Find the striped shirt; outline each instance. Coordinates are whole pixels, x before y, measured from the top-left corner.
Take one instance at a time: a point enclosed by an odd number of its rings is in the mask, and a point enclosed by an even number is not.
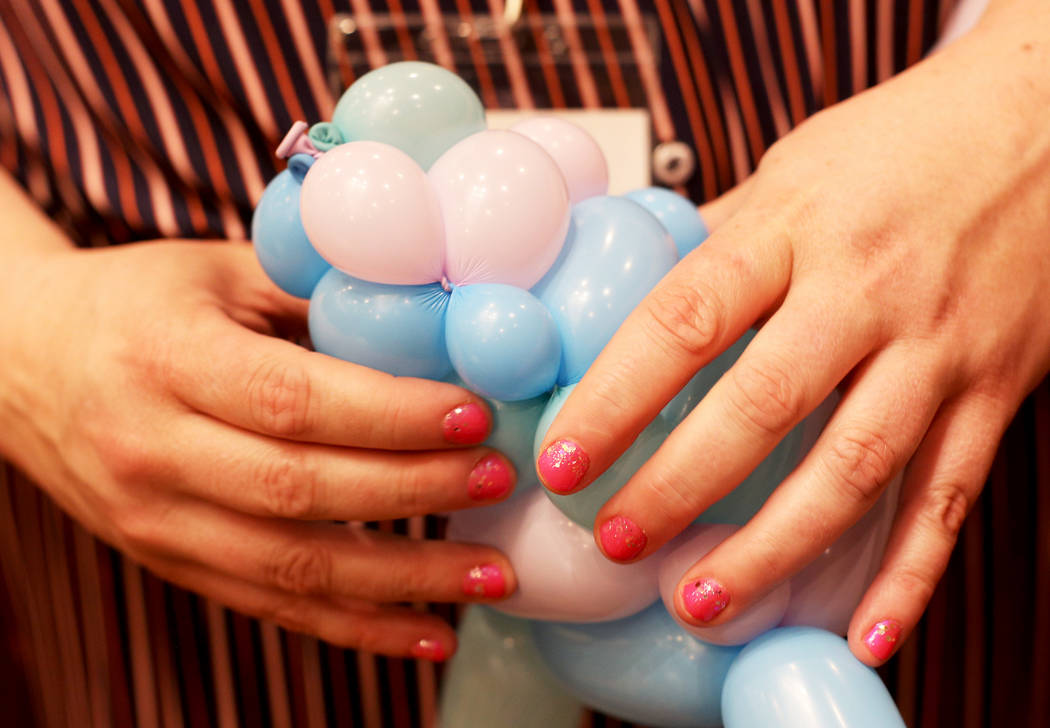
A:
[[[885,79],[920,59],[939,35],[953,4],[950,0],[527,0],[514,26],[503,25],[503,0],[0,0],[0,161],[79,245],[102,245],[163,237],[244,239],[254,204],[278,168],[272,150],[292,121],[328,119],[340,90],[369,69],[402,58],[434,61],[466,77],[489,108],[648,108],[654,140],[686,155],[674,169],[656,169],[657,176],[699,202],[728,189],[749,174],[770,144],[815,111]],[[431,726],[441,667],[344,650],[243,616],[158,580],[88,534],[12,467],[0,467],[0,540],[6,645],[22,670],[23,695],[12,701],[45,726]],[[915,634],[882,672],[910,726],[1049,725],[1050,709],[1050,450],[1036,446],[1050,440],[1050,387],[1045,382],[1024,404],[1003,442],[984,494],[967,522],[949,568]],[[378,527],[416,536],[437,536],[441,525],[418,517]],[[618,726],[616,719],[589,713],[587,725]],[[432,608],[453,620],[453,608]]]

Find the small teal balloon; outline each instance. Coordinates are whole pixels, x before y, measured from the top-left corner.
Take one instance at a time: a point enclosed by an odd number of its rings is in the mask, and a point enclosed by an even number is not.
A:
[[[562,360],[557,383],[562,386],[578,382],[628,315],[654,286],[677,262],[678,256],[670,236],[660,223],[640,205],[624,198],[602,196],[587,199],[574,206],[568,235],[560,255],[543,279],[531,290],[551,311],[562,337]]]
[[[468,608],[457,629],[458,649],[443,673],[440,707],[440,725],[444,728],[477,728],[487,726],[513,725],[517,728],[578,728],[583,710],[581,702],[563,689],[545,665],[534,643],[529,621],[509,616],[480,605]]]
[[[560,495],[547,490],[546,495],[566,516],[587,529],[593,529],[598,512],[607,501],[624,486],[627,482],[656,451],[667,437],[672,429],[665,420],[657,418],[641,432],[632,445],[598,478],[581,491],[568,495]],[[533,455],[538,458],[539,449],[551,424],[576,385],[557,388],[550,398],[537,426]]]
[[[317,351],[394,375],[442,380],[451,370],[444,338],[444,319],[450,295],[438,284],[418,285],[386,285],[359,280],[331,268],[316,286],[310,301],[308,322],[311,340]]]
[[[486,128],[484,108],[474,91],[459,77],[439,66],[423,62],[407,61],[391,64],[374,70],[361,77],[346,90],[337,104],[332,119],[346,141],[377,141],[397,147],[415,160],[426,171],[445,151],[459,141]]]
[[[552,316],[539,300],[526,290],[503,284],[472,284],[453,288],[448,311],[445,334],[449,356],[456,371],[469,388],[487,397],[504,401],[515,401],[534,398],[552,389],[557,375],[561,353],[561,341]]]
[[[826,631],[808,627],[786,627],[770,631],[748,644],[730,667],[722,692],[722,709],[726,728],[843,728],[904,728],[904,722],[888,691],[876,672],[854,657],[845,639]]]
[[[560,679],[562,685],[588,704],[608,714],[640,724],[670,728],[716,728],[722,725],[722,690],[724,679],[740,649],[704,643],[685,632],[674,622],[660,601],[653,606],[627,619],[604,623],[576,624],[533,622],[533,636],[548,668]]]
[[[289,168],[278,174],[267,186],[253,214],[251,233],[255,253],[265,272],[276,285],[289,294],[302,298],[309,298],[318,282],[331,267],[314,249],[307,237],[301,221],[299,205],[302,175],[309,165],[299,158],[308,155],[296,155]]]
[[[680,258],[683,258],[702,243],[707,237],[709,232],[694,203],[688,199],[670,190],[660,187],[650,187],[629,192],[624,196],[643,206],[659,220],[672,236]]]
[[[794,470],[802,458],[806,424],[802,422],[788,433],[767,457],[734,489],[707,509],[695,520],[699,523],[743,525],[753,517],[780,483]],[[684,419],[736,361],[757,332],[749,330],[724,352],[698,372],[676,397],[662,411],[660,417],[672,430]]]

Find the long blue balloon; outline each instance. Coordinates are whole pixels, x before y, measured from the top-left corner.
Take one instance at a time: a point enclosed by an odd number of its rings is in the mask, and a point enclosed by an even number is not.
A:
[[[722,696],[722,710],[726,728],[904,728],[904,723],[890,695],[876,672],[862,663],[851,653],[847,642],[837,635],[811,627],[786,627],[770,631],[751,642],[733,663],[724,684]]]
[[[740,647],[723,647],[702,642],[685,632],[674,622],[660,601],[652,607],[628,619],[594,624],[533,623],[533,632],[537,646],[547,665],[565,687],[589,704],[609,714],[635,722],[669,728],[714,728],[722,725],[721,712],[722,684],[732,662],[740,651]]]
[[[602,196],[587,199],[574,206],[569,232],[561,254],[545,277],[531,289],[551,312],[562,336],[562,360],[557,382],[561,386],[578,382],[627,316],[677,261],[678,257],[671,237],[654,216],[635,202],[623,198]]]
[[[504,401],[514,401],[534,398],[552,389],[557,374],[561,356],[561,340],[550,313],[537,298],[527,291],[510,285],[481,283],[454,287],[447,314],[445,335],[449,356],[456,371],[469,388],[488,397]]]
[[[308,240],[301,221],[299,206],[302,174],[304,165],[298,157],[306,155],[296,155],[298,176],[291,167],[281,172],[268,184],[253,214],[251,232],[255,253],[267,275],[285,292],[301,298],[309,298],[315,286],[330,266],[316,251]]]
[[[316,286],[309,306],[309,332],[316,351],[396,375],[443,379],[451,370],[444,337],[444,319],[449,299],[448,293],[438,284],[414,286],[387,285],[363,281],[331,268]]]

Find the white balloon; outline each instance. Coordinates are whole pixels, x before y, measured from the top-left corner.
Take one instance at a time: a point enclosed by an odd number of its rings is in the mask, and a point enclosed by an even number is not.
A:
[[[660,565],[659,574],[660,591],[665,607],[678,624],[689,633],[706,642],[721,645],[737,645],[746,643],[779,624],[787,608],[791,594],[790,582],[783,582],[760,600],[729,622],[709,627],[697,627],[681,619],[675,606],[675,597],[681,580],[692,565],[716,546],[738,530],[740,526],[725,524],[694,524],[668,544],[669,551]]]
[[[489,545],[502,551],[510,561],[519,585],[512,597],[489,605],[510,615],[542,620],[571,622],[599,622],[619,619],[632,615],[653,604],[659,597],[657,577],[659,553],[634,564],[616,564],[605,558],[595,544],[592,532],[571,521],[548,499],[539,486],[513,500],[501,504],[459,511],[450,516],[447,539]]]

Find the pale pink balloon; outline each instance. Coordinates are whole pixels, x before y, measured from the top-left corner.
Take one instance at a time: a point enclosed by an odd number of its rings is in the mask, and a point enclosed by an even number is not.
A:
[[[587,198],[606,194],[609,182],[607,161],[598,144],[584,129],[569,121],[549,116],[539,116],[522,121],[509,128],[513,131],[525,135],[545,149],[555,161],[562,172],[567,184],[571,204],[575,204]]]
[[[426,174],[407,154],[392,146],[372,141],[357,141],[336,146],[321,156],[313,165],[303,180],[300,203],[302,222],[309,240],[321,255],[336,268],[352,276],[377,283],[412,285],[441,281],[444,261],[444,232],[438,200]]]
[[[722,645],[737,645],[746,643],[779,624],[787,608],[791,594],[791,588],[788,582],[781,583],[765,596],[729,622],[709,627],[697,627],[686,622],[679,617],[675,604],[675,597],[681,580],[694,563],[739,529],[739,526],[724,524],[695,524],[685,531],[665,547],[669,549],[659,568],[659,582],[661,597],[668,611],[678,624],[689,633],[706,642]]]
[[[517,592],[507,599],[489,605],[508,614],[531,619],[571,622],[598,622],[620,619],[638,612],[658,600],[657,569],[658,555],[629,565],[614,564],[602,555],[595,544],[592,532],[571,521],[547,497],[539,486],[511,501],[452,513],[446,535],[449,540],[490,545],[502,551],[510,559],[518,584]]]
[[[502,283],[528,289],[544,275],[556,259],[563,245],[569,222],[569,198],[564,178],[550,155],[530,139],[511,131],[487,130],[470,136],[453,146],[436,161],[428,173],[436,191],[444,218],[446,246],[445,274],[453,284]]]

